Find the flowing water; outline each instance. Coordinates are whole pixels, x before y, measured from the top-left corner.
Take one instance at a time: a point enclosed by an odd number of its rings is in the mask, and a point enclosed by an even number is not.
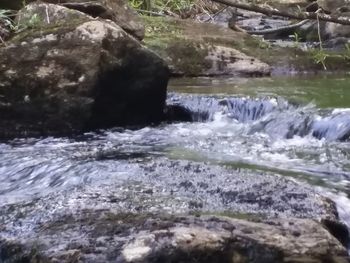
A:
[[[349,226],[350,220],[350,203],[348,197],[350,190],[350,80],[349,76],[326,76],[300,77],[289,78],[235,79],[189,79],[185,81],[173,81],[170,90],[177,93],[187,94],[192,93],[191,99],[187,95],[175,96],[170,100],[184,104],[195,113],[194,119],[207,121],[206,123],[190,124],[198,127],[182,127],[182,132],[188,140],[185,148],[191,151],[191,155],[238,167],[242,167],[254,170],[269,171],[303,180],[315,186],[326,189],[324,193],[337,202],[340,215]],[[174,155],[184,155],[182,150],[178,150]],[[200,138],[195,146],[193,137]],[[192,94],[203,94],[198,96]]]
[[[168,104],[182,106],[192,121],[172,123],[136,130],[112,129],[95,133],[89,133],[77,138],[60,138],[18,139],[0,143],[0,203],[5,206],[31,200],[38,200],[46,196],[71,193],[84,186],[90,189],[105,187],[106,192],[128,189],[127,195],[117,200],[125,201],[127,197],[136,199],[133,191],[159,193],[156,199],[147,202],[144,196],[139,197],[143,205],[152,210],[158,206],[170,210],[181,210],[183,198],[202,200],[208,198],[208,209],[214,209],[215,205],[206,194],[182,192],[177,189],[168,189],[175,177],[190,170],[201,172],[207,166],[224,167],[235,172],[242,182],[250,176],[260,175],[271,179],[275,174],[283,178],[291,178],[310,187],[305,190],[314,189],[336,201],[341,218],[345,223],[350,224],[350,203],[348,197],[350,190],[350,77],[322,76],[304,78],[299,77],[287,78],[239,79],[213,79],[209,78],[172,80],[169,89]],[[230,179],[225,177],[217,180],[213,179],[208,184],[226,185]],[[189,167],[188,163],[170,163],[175,161],[200,163],[197,168]],[[224,173],[215,168],[208,168],[204,174]],[[179,185],[187,190],[192,187],[190,182],[184,181]],[[179,193],[176,198],[167,198],[166,191]],[[197,182],[203,189],[209,187],[204,178],[202,182]],[[55,209],[65,205],[55,198]],[[160,169],[146,164],[158,162]],[[108,194],[103,197],[113,203]],[[137,188],[141,181],[142,191]],[[124,207],[132,207],[125,202]],[[210,193],[215,196],[214,189]],[[192,207],[197,205],[191,201]]]

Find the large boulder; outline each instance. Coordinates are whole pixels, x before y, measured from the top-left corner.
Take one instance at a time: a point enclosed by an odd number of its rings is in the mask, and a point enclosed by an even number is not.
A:
[[[44,2],[59,4],[72,9],[78,10],[82,12],[86,13],[94,17],[99,17],[105,19],[109,19],[113,21],[121,27],[126,31],[134,36],[139,39],[143,39],[145,33],[145,29],[143,23],[141,19],[133,9],[129,7],[126,0],[94,0],[90,1],[82,0],[44,0]]]
[[[197,262],[206,263],[258,263],[262,262],[275,263],[292,263],[303,262],[324,263],[328,262],[337,263],[345,263],[350,261],[346,249],[317,222],[307,219],[274,219],[263,222],[255,222],[225,217],[213,216],[194,217],[190,216],[173,216],[125,214],[115,214],[104,211],[84,211],[78,219],[71,216],[63,217],[53,222],[41,226],[36,229],[35,235],[25,240],[4,238],[0,238],[0,261],[5,262],[110,262],[127,263],[149,263],[164,262],[173,263],[180,262],[193,263]]]
[[[126,0],[94,0],[90,1],[82,0],[44,0],[40,1],[53,4],[59,4],[63,6],[83,12],[94,17],[99,17],[105,19],[109,19],[113,21],[121,27],[126,31],[134,36],[139,39],[143,39],[145,31],[144,26],[140,18],[137,14],[133,9],[129,7]],[[37,0],[2,0],[0,4],[0,9],[10,9],[17,10],[23,8],[25,3],[28,4]]]
[[[126,141],[130,145],[130,137],[108,132],[91,138],[87,144],[80,141],[61,139],[46,139],[28,147],[5,147],[5,152],[0,160],[1,171],[4,178],[2,182],[4,195],[0,195],[0,262],[120,262],[181,262],[222,263],[231,262],[268,263],[293,262],[334,263],[349,262],[346,249],[335,237],[348,245],[348,233],[337,217],[335,204],[318,194],[312,186],[267,172],[237,170],[216,165],[144,155],[144,147],[140,147],[140,136],[153,140],[152,133],[147,129],[133,137],[134,152],[130,152],[130,148],[118,147]],[[7,183],[17,178],[16,184]]]
[[[102,128],[117,125],[140,125],[158,121],[162,118],[165,101],[168,76],[168,69],[163,60],[143,46],[114,22],[95,19],[81,12],[56,5],[39,3],[29,5],[19,12],[18,19],[19,23],[29,28],[13,38],[0,51],[0,137],[10,137],[22,135],[71,133],[93,128]]]

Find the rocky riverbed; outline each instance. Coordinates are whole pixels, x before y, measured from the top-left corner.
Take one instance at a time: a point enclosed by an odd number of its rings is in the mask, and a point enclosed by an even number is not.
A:
[[[3,1],[0,8],[22,9],[14,16],[0,20],[0,262],[348,262],[349,233],[346,224],[341,221],[330,191],[291,177],[289,173],[307,175],[328,175],[324,162],[337,169],[334,174],[340,177],[347,183],[347,142],[349,138],[348,115],[301,105],[274,96],[259,98],[169,94],[166,100],[168,76],[261,76],[319,70],[322,66],[309,51],[298,45],[284,47],[219,25],[169,18],[144,17],[145,27],[139,17],[122,1],[51,1],[31,2],[23,8],[22,1]],[[329,69],[347,69],[348,61],[342,48],[334,57],[326,56]],[[274,141],[284,142],[285,149],[275,149]],[[293,146],[288,139],[305,140]],[[275,163],[271,157],[286,155]],[[320,151],[326,158],[314,159]],[[305,152],[303,143],[307,144],[309,151]]]
[[[185,161],[136,157],[127,161],[116,161],[118,152],[105,151],[97,154],[100,165],[107,165],[112,173],[101,181],[93,175],[93,170],[103,172],[103,167],[90,168],[90,177],[97,182],[78,185],[74,188],[56,192],[55,188],[59,189],[59,183],[46,195],[37,192],[27,201],[15,201],[5,197],[0,215],[1,229],[1,259],[5,262],[15,262],[37,260],[41,262],[161,262],[177,262],[181,259],[185,262],[229,262],[233,258],[242,262],[292,262],[300,258],[322,262],[346,262],[347,256],[346,250],[330,233],[334,233],[345,245],[348,240],[346,227],[338,223],[336,207],[330,200],[318,194],[312,188],[269,173],[246,173],[207,164]],[[66,166],[66,162],[62,162],[63,167],[56,167],[57,172],[61,169],[72,169],[79,173],[86,173],[85,164]],[[100,161],[108,158],[114,160],[113,165]],[[35,169],[39,172],[42,169],[38,165]],[[316,219],[324,224],[317,223]]]

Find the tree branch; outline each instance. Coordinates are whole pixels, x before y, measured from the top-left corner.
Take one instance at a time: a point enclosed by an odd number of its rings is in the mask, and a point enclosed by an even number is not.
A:
[[[307,19],[316,20],[318,19],[324,21],[332,22],[344,25],[350,25],[350,17],[329,15],[320,13],[319,14],[308,12],[291,13],[289,12],[281,11],[277,9],[269,7],[269,8],[254,4],[240,2],[233,0],[212,0],[212,1],[226,5],[246,10],[264,14],[270,16],[275,15],[294,19],[303,20]]]

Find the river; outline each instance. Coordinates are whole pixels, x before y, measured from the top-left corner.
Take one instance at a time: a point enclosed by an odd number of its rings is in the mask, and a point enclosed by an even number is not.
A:
[[[330,198],[336,202],[340,218],[350,227],[350,142],[350,76],[317,76],[250,79],[242,78],[205,78],[172,80],[169,85],[168,104],[185,107],[192,122],[164,123],[158,126],[132,130],[118,128],[85,134],[74,138],[37,138],[17,139],[0,143],[0,203],[4,206],[31,204],[25,213],[30,214],[19,226],[14,223],[14,228],[6,235],[16,235],[30,232],[36,222],[51,219],[63,210],[78,206],[86,208],[97,207],[103,208],[115,205],[117,209],[135,211],[156,211],[185,212],[192,209],[227,211],[270,213],[271,208],[287,216],[296,215],[301,217],[309,213],[307,201],[303,208],[295,208],[296,203],[282,209],[272,197],[266,197],[266,208],[260,206],[259,211],[249,199],[245,205],[232,205],[227,201],[235,186],[229,186],[232,174],[226,171],[234,171],[236,191],[249,184],[248,180],[261,180],[261,185],[271,185],[271,189],[263,194],[280,195],[283,200],[283,192],[274,192],[273,187],[282,183],[285,177],[299,183],[299,187],[290,184],[288,190],[298,196],[314,191]],[[184,173],[202,174],[202,178],[183,179]],[[194,188],[194,181],[200,188]],[[219,203],[217,192],[221,193]]]

